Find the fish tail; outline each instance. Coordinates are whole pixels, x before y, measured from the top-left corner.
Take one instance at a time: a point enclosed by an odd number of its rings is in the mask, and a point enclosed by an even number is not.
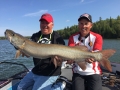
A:
[[[107,49],[109,50],[104,50],[100,51],[102,54],[102,59],[99,61],[101,65],[107,69],[108,71],[112,72],[112,69],[110,61],[107,59],[110,58],[116,51],[112,49]]]

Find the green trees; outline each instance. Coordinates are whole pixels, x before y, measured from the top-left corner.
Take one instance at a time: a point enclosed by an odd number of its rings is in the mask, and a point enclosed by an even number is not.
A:
[[[120,38],[120,16],[118,15],[116,19],[113,19],[112,17],[105,19],[107,20],[102,20],[102,17],[99,18],[99,21],[94,22],[93,25],[92,29],[91,30],[102,35],[104,39],[115,39]],[[78,25],[74,25],[70,27],[68,27],[68,26],[63,29],[57,30],[57,31],[64,39],[68,39],[70,35],[74,33],[80,31],[78,29]],[[0,37],[0,39],[5,39],[5,37]],[[25,36],[28,38],[30,38],[30,36]]]
[[[102,35],[103,37],[104,38],[109,39],[113,39],[120,38],[120,16],[116,16],[118,17],[116,19],[110,18],[112,17],[105,19],[107,20],[102,20],[102,19],[100,16],[99,21],[94,22],[93,25],[92,31],[93,31]],[[76,32],[78,32],[78,26],[76,25],[74,25],[70,27],[67,27],[61,30],[57,30],[57,32],[61,35],[63,35],[61,36],[65,39],[68,39],[70,35]]]

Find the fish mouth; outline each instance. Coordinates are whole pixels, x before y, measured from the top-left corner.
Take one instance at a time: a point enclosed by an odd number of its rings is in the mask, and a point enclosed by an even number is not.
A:
[[[5,32],[4,34],[5,34],[6,39],[7,39],[11,42],[12,37]]]
[[[17,48],[12,42],[12,38],[9,34],[5,32],[5,36],[7,40],[8,39],[10,43],[11,44]]]
[[[7,36],[7,38],[10,42],[11,44],[12,42],[12,37],[11,36]]]
[[[13,38],[9,36],[8,38],[11,43],[11,38]]]

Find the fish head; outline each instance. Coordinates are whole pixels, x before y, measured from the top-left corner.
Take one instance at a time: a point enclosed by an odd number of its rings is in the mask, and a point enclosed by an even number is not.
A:
[[[23,36],[19,34],[14,32],[15,31],[9,30],[7,29],[4,33],[6,38],[9,40],[12,45],[19,49],[21,46],[21,44],[22,46],[25,41],[25,37],[24,39]]]

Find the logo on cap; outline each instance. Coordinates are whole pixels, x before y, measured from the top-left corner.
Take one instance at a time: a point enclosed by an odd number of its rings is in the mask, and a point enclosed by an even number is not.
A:
[[[88,18],[90,16],[87,14],[82,14],[81,17],[83,17],[83,16]]]
[[[92,18],[91,15],[90,15],[86,13],[82,14],[79,18],[78,20],[79,22],[81,18],[86,18],[91,22],[92,22]]]

